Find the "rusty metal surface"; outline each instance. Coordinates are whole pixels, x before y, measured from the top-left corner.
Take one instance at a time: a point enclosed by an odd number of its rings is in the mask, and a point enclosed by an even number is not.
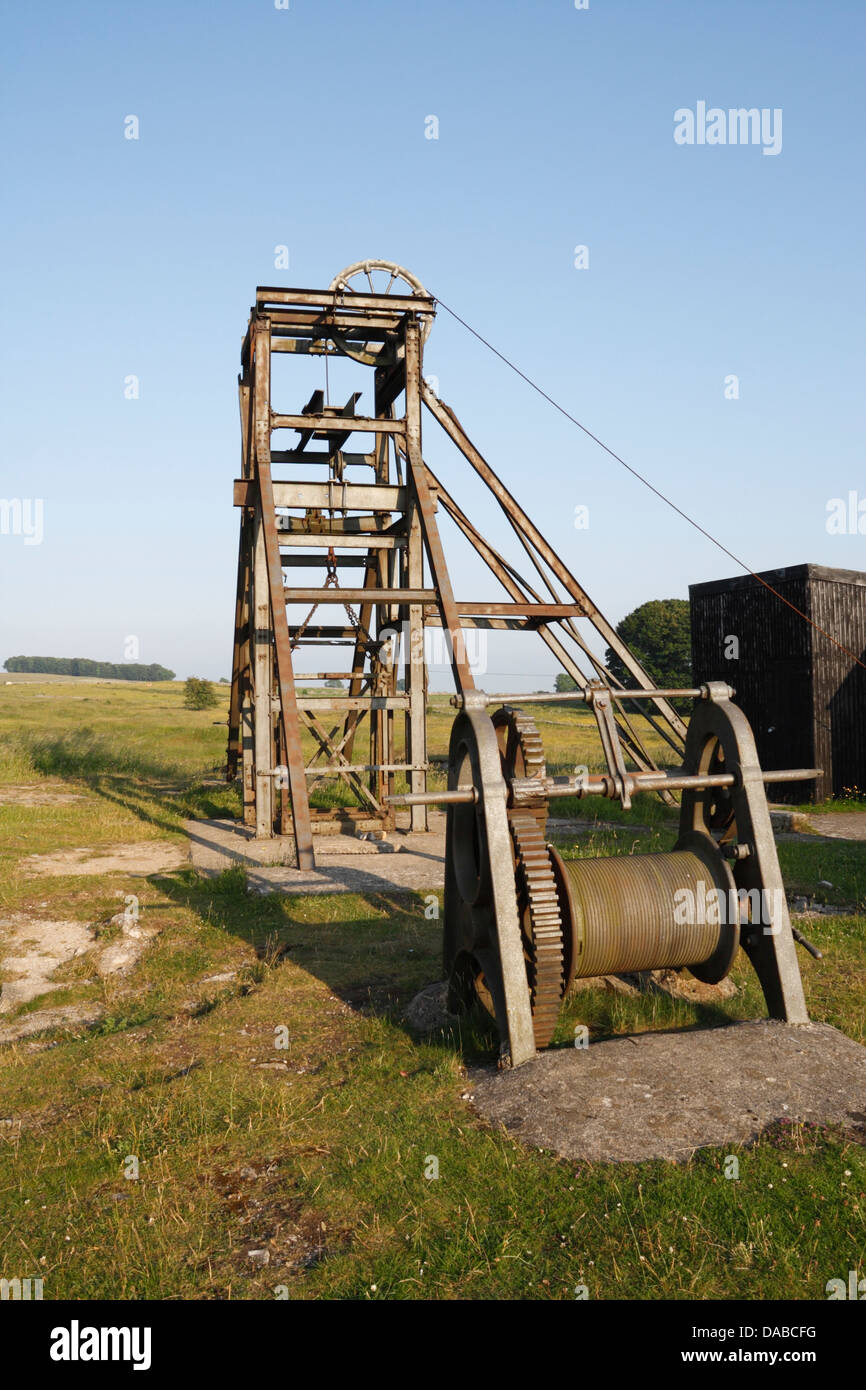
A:
[[[285,759],[289,788],[278,785],[279,821],[285,830],[290,814],[300,854],[310,859],[308,781],[312,790],[326,777],[336,777],[386,826],[394,822],[388,799],[397,773],[405,773],[416,791],[426,787],[425,666],[416,662],[409,669],[406,696],[396,694],[396,668],[383,658],[381,632],[409,612],[423,625],[423,605],[439,599],[446,573],[443,555],[432,587],[426,585],[410,527],[418,505],[409,467],[402,478],[396,450],[406,459],[413,452],[420,472],[420,355],[406,382],[405,341],[407,331],[426,336],[434,313],[433,301],[409,272],[394,277],[387,293],[368,293],[351,283],[354,269],[365,275],[380,262],[348,268],[329,291],[259,289],[243,346],[241,383],[242,475],[234,487],[234,502],[242,511],[236,626],[227,771],[233,776],[240,760],[243,729],[271,722],[271,709],[261,689],[255,699],[249,689],[249,655],[244,649],[241,616],[249,613],[251,518],[264,528],[272,612],[266,620],[258,613],[259,688],[265,678],[261,647],[262,625],[274,651],[276,725],[272,735],[254,732],[252,761],[244,764],[260,833],[268,833],[277,759]],[[330,405],[326,381],[293,410],[269,400],[271,351],[346,355],[376,366],[375,414],[356,414],[361,392],[353,392],[344,404]],[[343,643],[354,647],[350,671],[335,676],[349,680],[348,698],[325,698],[301,710],[294,695],[293,652],[302,646]],[[326,481],[272,475],[272,466],[327,469]],[[291,582],[296,570],[327,564],[323,588]],[[321,604],[346,608],[347,625],[323,624],[316,615]],[[342,586],[338,572],[343,565],[364,568],[363,588]],[[296,447],[270,450],[273,431],[297,430]],[[394,718],[408,720],[406,757],[396,754]],[[370,453],[345,452],[343,446],[356,431],[370,439]],[[301,756],[300,727],[312,736],[315,751],[308,767]],[[362,720],[369,733],[369,755],[352,753]],[[303,621],[287,617],[293,603],[312,605]],[[373,469],[374,482],[357,482],[346,470]],[[435,500],[427,490],[428,532],[435,532]],[[406,389],[406,415],[395,416],[391,402]],[[333,730],[322,718],[330,712],[343,717]],[[406,438],[412,427],[418,446],[412,451]],[[424,807],[416,809],[414,822],[425,821]],[[306,448],[314,440],[324,441],[324,449]],[[472,688],[467,666],[461,686]]]
[[[266,320],[257,324],[255,339],[255,462],[259,493],[260,518],[265,540],[277,676],[279,690],[283,748],[286,753],[293,828],[299,869],[314,868],[314,854],[291,654],[291,644],[285,608],[281,602],[282,581],[270,463],[270,432],[268,422],[270,410],[270,344],[269,327]],[[260,774],[267,775],[266,769],[258,769]]]
[[[598,632],[631,672],[640,686],[652,688],[653,684],[634,655],[592,602],[588,595],[469,439],[455,413],[424,382],[422,389],[424,403],[453,440],[475,470],[484,480],[507,515],[575,601],[582,606]],[[681,739],[685,737],[685,725],[670,705],[660,697],[656,702],[659,712]]]
[[[474,691],[474,681],[470,670],[448,570],[435,516],[435,507],[428,474],[421,453],[421,403],[423,387],[421,368],[421,339],[418,323],[410,321],[407,325],[405,342],[407,419],[406,448],[417,511],[432,576],[438,592],[437,604],[442,625],[450,635],[450,661],[456,688],[461,692]]]
[[[564,932],[558,884],[549,847],[545,842],[538,818],[530,812],[509,814],[509,824],[512,836],[515,878],[535,1044],[537,1049],[544,1049],[553,1040],[562,999],[566,988]]]

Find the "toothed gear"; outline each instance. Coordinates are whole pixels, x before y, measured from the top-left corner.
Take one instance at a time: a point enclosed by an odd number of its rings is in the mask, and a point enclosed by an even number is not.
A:
[[[507,781],[514,777],[544,777],[546,773],[545,759],[542,740],[534,720],[518,708],[503,706],[493,714],[492,719],[500,746],[503,775]]]
[[[553,1037],[565,988],[563,929],[556,884],[547,845],[535,815],[530,810],[510,814],[509,821],[513,842],[518,903],[531,1004],[536,1048],[542,1049],[549,1045]]]
[[[503,706],[493,714],[492,719],[499,744],[503,778],[509,786],[514,778],[543,780],[546,776],[546,765],[542,740],[534,720],[518,708]],[[541,835],[545,832],[548,807],[546,795],[540,789],[537,799],[522,804],[521,810],[531,811],[538,823]]]

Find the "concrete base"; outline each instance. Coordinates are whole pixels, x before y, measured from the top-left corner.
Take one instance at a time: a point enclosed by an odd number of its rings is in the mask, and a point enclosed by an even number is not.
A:
[[[445,814],[430,815],[430,831],[416,834],[400,827],[391,833],[373,832],[377,838],[362,838],[362,833],[316,834],[314,842],[316,870],[304,872],[293,867],[294,843],[288,836],[258,841],[241,823],[230,820],[187,821],[185,827],[189,836],[192,865],[205,875],[214,875],[238,863],[246,867],[249,884],[255,891],[313,894],[341,892],[388,892],[437,891],[444,886]]]
[[[840,1124],[866,1138],[866,1049],[827,1024],[790,1025],[762,1020],[703,1030],[646,1033],[546,1052],[514,1071],[475,1070],[470,1076],[477,1110],[491,1123],[501,1125],[524,1143],[556,1152],[567,1158],[601,1161],[641,1161],[656,1158],[686,1160],[699,1148],[735,1145],[752,1140],[776,1120]]]

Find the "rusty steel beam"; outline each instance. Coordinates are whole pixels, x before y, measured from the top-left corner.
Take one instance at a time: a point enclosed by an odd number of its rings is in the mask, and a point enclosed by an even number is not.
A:
[[[301,449],[297,448],[289,450],[271,450],[271,464],[281,464],[298,463],[331,466],[333,459],[333,451]],[[360,467],[364,466],[376,468],[376,455],[339,450],[343,466]]]
[[[479,617],[460,615],[461,628],[465,630],[487,630],[518,631],[534,633],[542,631],[541,627],[537,626],[533,619],[525,617],[514,618],[496,617]],[[441,617],[437,614],[424,617],[424,626],[430,628],[441,629],[442,625]]]
[[[387,604],[432,603],[437,599],[436,591],[429,589],[378,588],[372,585],[364,588],[347,588],[285,587],[283,591],[287,602],[297,603],[342,604],[368,603]]]
[[[350,734],[345,731],[341,742],[335,745],[333,740],[339,730],[335,728],[329,736],[308,709],[303,709],[302,715],[305,726],[320,746],[309,766],[304,770],[304,776],[321,777],[325,770],[337,773],[355,792],[361,801],[366,801],[378,815],[383,809],[381,804],[360,778],[341,750]],[[315,758],[324,753],[330,761],[323,765],[314,767]]]
[[[505,616],[509,614],[520,617],[547,618],[551,619],[577,615],[582,617],[582,608],[575,604],[552,604],[514,600],[507,602],[478,600],[474,601],[456,601],[457,614],[471,616]]]
[[[271,422],[271,429],[288,429],[302,431],[313,430],[326,434],[346,434],[345,424],[338,424],[333,416],[324,415],[284,414],[272,413]],[[403,434],[405,428],[402,420],[387,421],[368,417],[352,416],[351,421],[352,428],[350,432],[383,432],[395,434]]]
[[[286,610],[281,602],[282,580],[273,485],[270,469],[270,329],[267,319],[259,319],[255,331],[255,462],[271,599],[271,617],[281,709],[282,735],[287,761],[291,809],[298,865],[302,869],[314,869],[315,861],[292,663],[291,646]]]
[[[405,536],[370,533],[362,534],[335,532],[327,533],[311,531],[300,532],[296,531],[288,532],[280,528],[278,532],[281,549],[306,550],[319,550],[324,545],[334,549],[355,550],[383,549],[388,550],[405,548],[407,541]]]
[[[648,688],[654,684],[630,650],[592,602],[588,595],[469,439],[453,410],[440,400],[427,384],[421,383],[422,399],[430,411],[496,497],[506,515],[514,520],[574,600],[585,607],[586,613],[600,634],[642,687]],[[664,717],[681,738],[685,738],[686,726],[669,704],[660,699],[656,704]]]
[[[519,602],[527,598],[540,603],[540,595],[484,538],[428,467],[428,473],[433,479],[442,505],[512,598]],[[581,686],[587,683],[586,676],[571,654],[547,624],[539,623],[535,629],[567,673]],[[640,769],[656,769],[656,763],[648,753],[625,713],[619,708],[616,718],[622,742]],[[597,670],[601,665],[571,622],[561,622],[560,629],[571,637]],[[526,627],[525,620],[464,620],[464,625]],[[556,592],[528,545],[527,549],[551,592]],[[664,726],[660,731],[676,752],[681,753],[681,745],[668,737]],[[602,670],[612,686],[617,684],[602,665]],[[650,723],[655,727],[655,721],[650,719]]]
[[[431,573],[438,592],[439,614],[443,627],[450,635],[450,661],[457,691],[473,691],[475,687],[467,659],[451,583],[435,517],[433,494],[421,451],[421,420],[420,404],[424,387],[421,370],[421,350],[420,331],[416,321],[409,321],[406,326],[405,349],[406,379],[406,449],[411,481]]]
[[[299,634],[303,634],[304,644],[308,644],[314,640],[319,644],[332,641],[339,642],[343,641],[355,643],[357,639],[357,629],[349,626],[301,624],[291,624],[289,630],[292,638],[297,639]],[[378,645],[373,638],[370,643],[365,645]]]
[[[317,568],[323,566],[329,566],[331,562],[327,554],[323,555],[318,554],[305,555],[301,554],[289,555],[281,555],[281,565],[283,569],[290,568]],[[335,564],[340,568],[363,568],[368,564],[365,556],[353,554],[336,557]],[[284,542],[280,541],[281,550]]]
[[[435,309],[435,301],[432,296],[416,295],[406,296],[386,294],[379,295],[358,291],[296,289],[266,286],[256,288],[256,305],[262,310],[265,306],[310,305],[345,310],[355,306],[359,314],[367,314],[372,310],[383,310],[394,314],[426,312],[433,313]]]
[[[372,683],[374,673],[371,666],[370,674],[366,676],[357,673],[358,667],[363,667],[368,648],[364,634],[368,634],[373,617],[373,604],[366,596],[368,591],[372,591],[376,585],[376,556],[382,552],[369,551],[364,560],[365,568],[364,597],[361,601],[355,645],[352,661],[353,674],[349,687],[349,697],[359,696],[365,683]],[[350,714],[345,723],[345,728],[347,756],[351,759],[353,753],[355,732],[359,722],[359,717]]]
[[[284,507],[378,511],[385,513],[404,510],[405,502],[405,489],[397,486],[387,486],[373,483],[361,484],[338,482],[294,482],[279,480],[272,483],[276,507]],[[234,506],[249,506],[253,481],[240,479],[234,482]]]
[[[269,314],[272,325],[272,332],[278,336],[276,341],[306,340],[311,344],[324,344],[338,335],[343,339],[369,340],[384,343],[395,336],[400,326],[400,317],[365,318],[336,311],[283,311],[274,308]],[[335,355],[332,350],[323,355]]]
[[[249,663],[246,633],[250,622],[246,606],[249,583],[248,565],[249,543],[246,533],[248,522],[245,516],[242,520],[239,542],[236,593],[232,677],[228,723],[228,747],[226,777],[230,783],[237,775],[241,744],[240,736],[241,720],[241,687],[243,675]]]
[[[313,697],[299,697],[299,708],[309,712],[322,711],[327,712],[342,711],[403,710],[409,708],[409,697],[403,694],[388,696],[383,695],[333,696],[324,694]]]

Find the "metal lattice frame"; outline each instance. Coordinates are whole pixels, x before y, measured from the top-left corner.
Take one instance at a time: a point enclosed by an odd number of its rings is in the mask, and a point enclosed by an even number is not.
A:
[[[653,690],[655,684],[466,435],[457,417],[423,379],[423,345],[435,314],[435,301],[409,272],[388,262],[367,261],[342,271],[327,291],[259,288],[242,350],[239,386],[242,434],[242,477],[235,482],[234,501],[241,514],[227,772],[230,781],[242,770],[244,819],[259,838],[293,833],[299,867],[314,867],[313,826],[330,813],[310,810],[309,788],[328,776],[350,787],[359,807],[341,813],[393,825],[392,797],[396,775],[406,775],[413,795],[424,795],[427,784],[425,626],[445,628],[456,694],[462,698],[475,689],[462,635],[470,627],[536,632],[580,687],[598,680],[612,689],[614,705],[605,718],[625,752],[644,773],[658,770],[616,695],[624,688],[589,647],[576,621],[585,618],[631,673],[634,689]],[[422,454],[422,402],[481,478],[507,518],[539,578],[531,584],[487,540],[426,466]],[[282,414],[271,401],[271,357],[276,352],[349,357],[373,370],[373,414],[356,416],[357,393],[342,407],[331,406],[317,390],[298,414]],[[500,600],[456,601],[435,516],[440,507],[473,546],[505,591]],[[305,684],[348,675],[349,691],[298,701],[292,653],[299,647],[350,645],[352,670],[304,675]],[[662,693],[645,701],[646,718],[681,756],[686,727]],[[322,587],[292,584],[294,569],[326,566]],[[356,762],[355,749],[366,718],[369,732],[369,760]],[[396,758],[395,715],[405,720],[405,758]],[[411,805],[411,829],[426,829],[427,806]],[[306,765],[300,740],[303,727],[314,737],[314,758]],[[271,447],[275,431],[297,431],[290,448]],[[369,443],[365,453],[345,451],[346,440],[357,433]],[[324,604],[346,614],[342,620],[320,618]],[[293,604],[310,610],[301,622],[288,621]],[[373,273],[391,274],[384,292],[376,292]],[[396,629],[408,639],[396,645],[383,637]],[[363,572],[361,583],[346,582],[345,571]],[[405,689],[396,689],[401,667]]]

